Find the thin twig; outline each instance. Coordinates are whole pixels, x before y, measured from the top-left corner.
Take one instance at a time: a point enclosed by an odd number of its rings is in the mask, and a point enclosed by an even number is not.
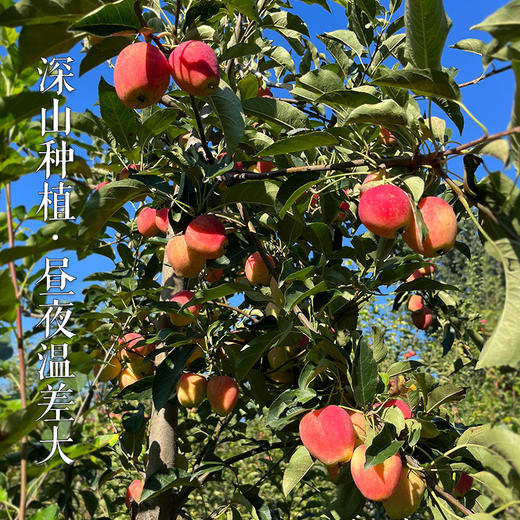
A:
[[[248,313],[237,307],[233,306],[232,305],[220,302],[213,302],[214,305],[222,307],[227,308],[243,315],[250,319],[254,322],[258,322],[258,319],[252,315]]]
[[[484,74],[479,77],[467,82],[458,85],[459,88],[463,88],[471,85],[476,84],[483,80],[500,73],[504,71],[506,71],[512,69],[512,65],[509,65],[499,69],[495,69],[492,71],[486,74]]]
[[[193,95],[190,94],[190,99],[192,108],[196,119],[199,135],[200,140],[206,155],[206,160],[212,164],[213,164],[215,160],[207,142],[201,117],[196,105],[196,101]]]

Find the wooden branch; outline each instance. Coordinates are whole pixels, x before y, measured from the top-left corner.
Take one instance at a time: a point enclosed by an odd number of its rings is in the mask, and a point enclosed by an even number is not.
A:
[[[199,135],[200,140],[206,155],[206,160],[212,165],[215,161],[213,155],[208,145],[205,134],[204,129],[200,115],[196,105],[196,101],[193,95],[190,94],[190,99],[192,108],[195,116],[198,129]]]
[[[500,73],[508,70],[512,69],[512,65],[509,65],[499,69],[495,69],[492,71],[486,74],[484,74],[479,77],[467,82],[458,85],[459,88],[463,88],[472,85],[476,84],[483,80]]]

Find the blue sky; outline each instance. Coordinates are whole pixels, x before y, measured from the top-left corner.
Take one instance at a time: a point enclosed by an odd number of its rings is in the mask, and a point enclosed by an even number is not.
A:
[[[489,34],[470,30],[470,27],[478,23],[507,2],[503,0],[491,0],[470,2],[460,1],[445,1],[445,7],[453,23],[443,57],[443,65],[461,69],[456,81],[460,83],[477,78],[482,72],[481,60],[479,56],[448,48],[454,43],[465,38],[479,38],[489,42]],[[496,132],[506,129],[510,118],[514,88],[514,79],[511,70],[483,81],[478,85],[471,86],[462,90],[463,101],[480,121],[484,122],[490,133]],[[105,65],[100,66],[81,77],[77,77],[81,56],[80,52],[81,46],[77,45],[69,55],[74,58],[73,69],[76,75],[70,82],[76,89],[68,98],[67,106],[78,113],[88,109],[98,112],[94,104],[97,98],[97,86],[101,74],[109,83],[113,83],[111,68]],[[346,28],[347,22],[344,10],[341,6],[331,3],[331,14],[315,4],[311,6],[297,0],[293,4],[296,12],[308,25],[312,40],[322,52],[324,48],[314,35],[329,31]],[[39,204],[43,180],[42,171],[25,177],[12,185],[14,206],[23,205],[28,208]],[[112,269],[113,265],[109,260],[98,255],[80,262],[75,257],[75,253],[67,252],[71,262],[70,273],[79,278],[72,288],[79,291],[82,286],[81,279],[92,272]],[[481,129],[467,117],[466,126],[462,139],[454,129],[453,137],[463,143],[481,136]],[[497,160],[486,161],[492,169],[498,169],[502,166]],[[0,207],[5,207],[5,198],[3,190],[0,199]],[[55,257],[64,255],[59,253],[50,255]],[[279,94],[286,97],[286,91]],[[505,64],[497,63],[498,68]],[[444,117],[440,112],[435,114]]]

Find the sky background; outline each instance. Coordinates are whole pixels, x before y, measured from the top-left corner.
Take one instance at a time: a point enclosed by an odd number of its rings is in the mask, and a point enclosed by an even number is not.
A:
[[[503,0],[448,0],[445,4],[445,8],[453,24],[443,56],[442,65],[461,69],[456,79],[458,83],[469,81],[481,75],[483,71],[480,56],[449,48],[449,46],[465,38],[478,38],[488,42],[490,38],[489,34],[478,31],[471,31],[470,27],[480,22],[499,8],[509,2]],[[462,89],[463,102],[477,118],[486,125],[490,133],[500,132],[508,127],[511,112],[514,89],[514,79],[512,71],[506,71],[475,85]],[[82,57],[80,43],[68,54],[74,58],[73,69],[75,76],[68,81],[76,90],[68,96],[66,105],[76,112],[82,112],[88,109],[99,114],[96,104],[98,85],[101,74],[109,83],[113,84],[112,70],[106,65],[100,66],[78,78],[79,65]],[[330,3],[331,13],[316,5],[308,5],[298,0],[293,3],[294,11],[307,23],[312,40],[322,53],[325,48],[315,36],[324,32],[347,28],[347,21],[344,10],[340,5]],[[48,253],[49,257],[69,256],[71,267],[68,271],[79,279],[69,287],[78,293],[85,285],[82,281],[84,277],[93,272],[113,270],[113,262],[99,255],[93,256],[79,262],[74,252],[68,251],[64,253]],[[21,205],[29,208],[40,203],[38,192],[42,190],[44,175],[41,171],[27,176],[12,184],[13,207]],[[467,116],[463,136],[454,128],[453,137],[456,141],[466,142],[481,136],[482,130]],[[485,161],[490,169],[500,169],[502,165],[498,161],[490,159]],[[287,43],[272,32],[268,36],[275,38],[275,43],[287,47]],[[0,196],[0,207],[5,208],[5,195],[3,189]],[[274,96],[287,97],[287,91],[278,91],[274,89]],[[456,159],[458,167],[450,166],[456,171],[461,171],[461,159]],[[433,114],[446,118],[441,111]],[[497,61],[497,68],[505,64]],[[35,223],[35,230],[40,223]],[[81,296],[77,293],[76,300]],[[448,121],[448,126],[453,127]]]

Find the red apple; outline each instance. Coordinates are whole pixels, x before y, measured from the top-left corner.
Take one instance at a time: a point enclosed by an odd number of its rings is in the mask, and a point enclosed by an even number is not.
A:
[[[128,487],[126,494],[125,502],[128,509],[130,509],[132,502],[139,502],[142,492],[144,485],[144,481],[135,479],[137,480],[132,481]]]
[[[239,395],[239,388],[234,378],[227,376],[214,376],[210,378],[207,387],[207,396],[213,411],[221,416],[226,416],[230,414],[235,407],[238,401]]]
[[[187,246],[198,254],[207,259],[217,259],[225,253],[225,248],[228,244],[228,240],[225,228],[218,218],[212,215],[206,214],[197,217],[189,224],[185,232],[185,238]]]
[[[180,291],[173,295],[170,301],[178,303],[180,305],[184,305],[190,301],[194,297],[194,293],[188,290]],[[169,315],[171,321],[173,325],[180,326],[184,326],[192,323],[195,319],[172,311]],[[187,310],[196,317],[199,313],[201,308],[201,304],[196,304],[187,307]]]
[[[410,419],[412,416],[412,412],[410,407],[407,403],[400,399],[392,399],[383,403],[383,408],[387,408],[395,406],[396,407],[401,411],[405,419]]]
[[[206,396],[207,380],[205,376],[193,373],[183,373],[181,376],[177,385],[177,397],[180,404],[186,408],[197,408]]]
[[[423,299],[420,295],[411,295],[408,301],[407,306],[408,310],[413,313],[413,312],[417,312],[422,310],[424,308],[424,304]]]
[[[154,209],[149,207],[145,207],[141,209],[137,215],[137,229],[144,237],[149,238],[158,234],[159,230],[156,224],[157,211]]]
[[[187,246],[184,235],[178,235],[171,238],[167,243],[165,251],[169,264],[178,276],[186,278],[197,278],[205,265],[205,258]]]
[[[268,285],[271,279],[271,275],[268,268],[259,252],[255,252],[248,257],[245,264],[245,273],[247,278],[251,285]],[[274,267],[274,259],[269,255],[267,255],[269,261]]]
[[[434,316],[432,311],[429,307],[425,306],[420,311],[412,313],[412,320],[416,327],[422,330],[426,330],[432,325]]]
[[[163,234],[167,234],[169,223],[168,217],[169,209],[167,208],[163,208],[158,210],[157,209],[155,223],[158,230],[162,232]]]
[[[457,497],[462,497],[466,495],[466,494],[471,488],[473,484],[473,477],[465,473],[462,473],[459,478],[454,488],[454,495]]]

